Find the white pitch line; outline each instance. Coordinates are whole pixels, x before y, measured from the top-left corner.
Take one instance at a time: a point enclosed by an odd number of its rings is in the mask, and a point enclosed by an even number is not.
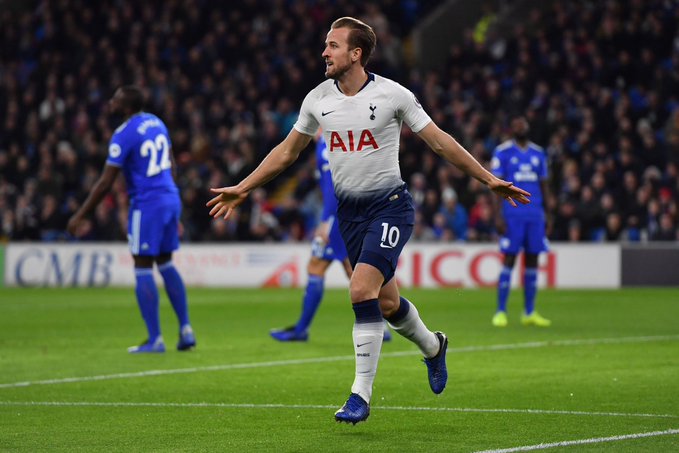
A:
[[[65,401],[0,401],[0,406],[45,406],[68,407],[162,407],[203,408],[269,409],[275,408],[286,409],[336,409],[336,406],[328,405],[276,404],[268,403],[261,404],[249,403],[210,403],[206,402],[192,403],[148,402],[99,402],[75,401],[71,402]],[[678,419],[679,415],[663,414],[631,413],[603,412],[570,411],[558,410],[518,409],[478,408],[419,407],[415,406],[385,406],[373,405],[370,409],[377,410],[425,412],[487,413],[508,413],[550,415],[596,416],[611,417],[652,418],[663,418]]]
[[[607,437],[593,438],[540,444],[501,449],[479,451],[475,453],[506,453],[530,451],[559,447],[564,447],[576,445],[595,444],[600,443],[643,438],[670,435],[675,435],[679,434],[679,429],[667,429],[669,430],[622,435]]]
[[[158,370],[100,375],[75,377],[30,381],[24,381],[0,384],[0,389],[9,388],[26,387],[36,385],[50,385],[83,382],[122,379],[213,371],[220,371],[311,364],[354,360],[354,355],[322,357],[313,358],[234,364],[230,364],[174,369]],[[561,340],[492,345],[471,346],[448,349],[448,353],[457,353],[508,350],[529,349],[558,346],[569,346],[609,344],[636,343],[679,340],[679,335],[668,335],[666,336],[648,336],[590,339]],[[381,357],[398,357],[420,355],[419,351],[382,352]]]

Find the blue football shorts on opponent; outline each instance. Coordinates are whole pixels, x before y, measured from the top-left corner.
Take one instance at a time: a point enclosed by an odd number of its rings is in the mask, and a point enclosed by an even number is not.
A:
[[[342,262],[347,258],[347,251],[341,235],[338,222],[335,220],[332,224],[331,228],[329,232],[329,236],[327,244],[318,244],[314,243],[312,246],[312,255],[327,261],[331,261],[336,260]]]
[[[137,203],[131,203],[128,221],[128,242],[130,250],[133,255],[148,256],[157,256],[161,254],[173,252],[179,248],[179,240],[178,229],[181,212],[181,203],[178,196],[159,197],[151,202]]]
[[[401,189],[392,194],[383,202],[369,219],[357,222],[348,221],[343,219],[340,220],[340,228],[351,264],[353,268],[360,262],[374,266],[384,275],[384,283],[389,282],[395,273],[400,254],[412,233],[414,222],[414,208],[411,196],[407,190]]]
[[[499,241],[501,252],[505,254],[516,255],[523,249],[526,254],[538,254],[549,250],[548,243],[545,234],[545,224],[544,220],[537,218],[511,218],[506,220],[506,230],[505,234]]]

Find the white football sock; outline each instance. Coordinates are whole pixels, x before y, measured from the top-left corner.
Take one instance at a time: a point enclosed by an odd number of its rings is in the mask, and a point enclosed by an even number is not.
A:
[[[355,393],[362,397],[366,402],[370,402],[372,391],[373,382],[375,377],[384,334],[384,326],[382,322],[375,323],[372,322],[368,323],[354,323],[353,336],[355,355],[355,379],[351,389],[352,393]]]
[[[437,355],[440,348],[440,344],[437,336],[427,328],[421,319],[417,310],[414,304],[410,301],[410,307],[408,312],[404,318],[395,323],[389,322],[390,326],[399,334],[416,344],[427,359]]]

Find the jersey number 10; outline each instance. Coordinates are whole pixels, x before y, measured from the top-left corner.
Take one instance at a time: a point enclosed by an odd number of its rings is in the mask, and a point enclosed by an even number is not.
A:
[[[158,174],[162,171],[171,168],[171,162],[169,153],[170,149],[169,143],[167,137],[162,134],[156,136],[155,140],[147,140],[143,142],[140,148],[140,153],[142,157],[148,157],[150,154],[146,175],[148,177],[154,176]]]

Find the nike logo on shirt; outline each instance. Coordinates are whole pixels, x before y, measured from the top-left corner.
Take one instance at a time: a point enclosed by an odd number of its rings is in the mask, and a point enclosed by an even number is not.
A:
[[[325,116],[329,114],[334,112],[334,109],[333,111],[323,112],[320,113],[322,114],[320,115]]]

